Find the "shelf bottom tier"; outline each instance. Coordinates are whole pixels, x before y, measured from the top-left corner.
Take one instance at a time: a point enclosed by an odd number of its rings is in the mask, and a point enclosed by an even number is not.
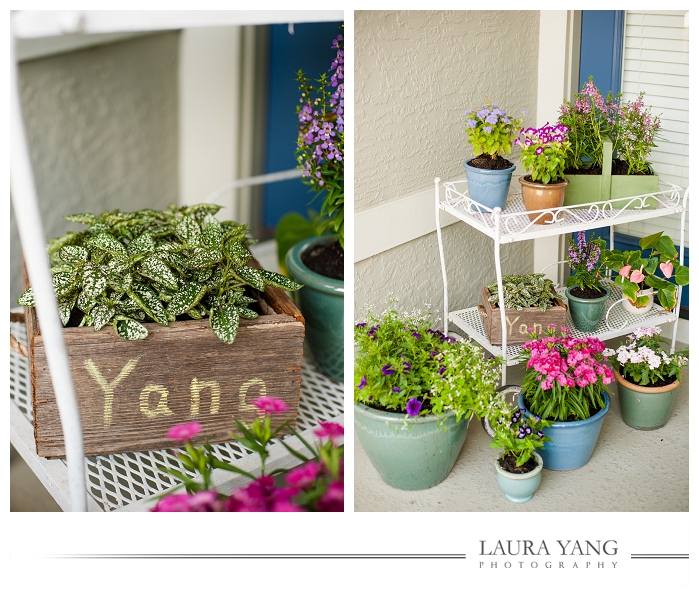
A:
[[[607,303],[608,315],[607,319],[602,321],[594,332],[583,332],[575,327],[569,311],[566,315],[566,325],[570,328],[569,335],[580,338],[591,336],[606,340],[631,333],[638,326],[649,327],[676,321],[675,313],[665,311],[660,305],[654,304],[652,308],[648,313],[641,315],[634,314],[627,312],[621,304],[614,304],[622,298],[620,289],[614,285],[606,285],[612,293]],[[490,344],[478,307],[471,307],[466,309],[449,312],[448,320],[492,354],[496,356],[503,356],[502,346]],[[515,364],[518,356],[522,349],[522,345],[507,345],[506,350],[506,360],[508,365]]]

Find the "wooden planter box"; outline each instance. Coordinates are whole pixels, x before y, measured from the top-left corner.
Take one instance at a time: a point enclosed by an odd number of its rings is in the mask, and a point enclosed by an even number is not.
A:
[[[565,326],[567,307],[557,295],[552,295],[556,304],[548,308],[543,312],[537,307],[526,308],[520,311],[510,308],[505,309],[507,336],[507,345],[514,345],[522,344],[531,339],[528,329],[533,327],[539,335],[545,333],[549,324],[554,324],[558,326]],[[494,305],[488,300],[491,294],[487,287],[482,287],[482,294],[481,303],[478,307],[488,339],[492,345],[502,345],[501,311],[499,306]]]
[[[232,417],[251,424],[259,412],[249,402],[263,395],[284,399],[290,410],[273,416],[273,426],[290,419],[295,427],[300,397],[301,371],[305,325],[302,314],[283,291],[268,287],[259,297],[259,305],[264,314],[253,320],[241,319],[236,340],[230,346],[222,342],[211,331],[208,319],[172,322],[168,328],[155,323],[145,324],[150,334],[142,341],[123,341],[109,325],[98,332],[86,327],[63,328],[81,418],[85,455],[168,448],[177,445],[165,437],[169,427],[196,419],[203,425],[203,432],[194,441],[207,439],[213,443],[231,440],[231,432],[236,428]],[[65,457],[64,438],[35,310],[31,307],[26,314],[36,447],[39,457]]]

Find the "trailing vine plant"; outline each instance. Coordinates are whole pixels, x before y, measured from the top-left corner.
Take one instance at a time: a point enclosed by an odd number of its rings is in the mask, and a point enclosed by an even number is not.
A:
[[[165,211],[146,209],[134,212],[107,211],[99,215],[84,213],[64,217],[68,221],[87,225],[83,232],[70,232],[49,241],[47,248],[50,260],[53,284],[63,325],[67,325],[77,310],[80,326],[92,326],[97,332],[109,324],[124,340],[141,340],[148,335],[144,322],[154,322],[166,326],[178,318],[209,319],[211,328],[221,341],[230,344],[236,339],[240,318],[253,319],[259,315],[249,306],[257,300],[245,293],[249,286],[262,293],[266,285],[292,291],[302,286],[280,274],[247,266],[252,257],[248,247],[258,241],[248,238],[248,227],[232,221],[219,221],[215,216],[221,206],[202,204],[180,207],[171,204]],[[20,305],[34,307],[33,288],[28,288],[17,301]]]

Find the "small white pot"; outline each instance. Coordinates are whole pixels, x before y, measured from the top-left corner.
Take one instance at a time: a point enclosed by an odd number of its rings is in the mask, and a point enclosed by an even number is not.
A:
[[[653,299],[653,294],[654,292],[652,288],[642,291],[638,293],[637,292],[637,296],[649,296],[650,300],[646,306],[640,308],[633,305],[628,299],[622,302],[622,304],[628,313],[639,315],[644,314],[651,310],[654,304]]]

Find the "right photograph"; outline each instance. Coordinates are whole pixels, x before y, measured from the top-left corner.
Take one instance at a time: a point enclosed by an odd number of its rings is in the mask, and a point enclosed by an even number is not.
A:
[[[689,11],[354,11],[354,511],[689,512]]]

